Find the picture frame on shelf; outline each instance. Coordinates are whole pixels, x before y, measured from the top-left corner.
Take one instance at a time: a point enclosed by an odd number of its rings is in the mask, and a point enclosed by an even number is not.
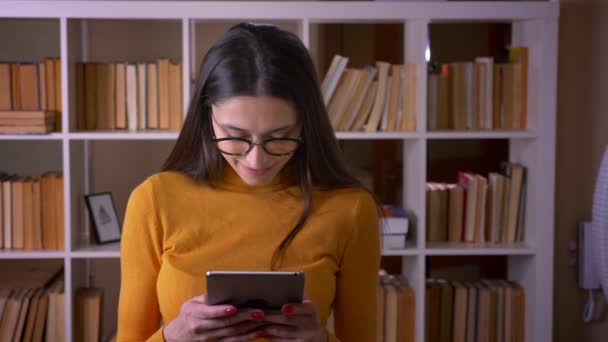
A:
[[[114,203],[113,197],[111,192],[102,192],[87,194],[84,197],[95,234],[94,235],[97,244],[105,244],[120,241],[121,235],[121,226]]]

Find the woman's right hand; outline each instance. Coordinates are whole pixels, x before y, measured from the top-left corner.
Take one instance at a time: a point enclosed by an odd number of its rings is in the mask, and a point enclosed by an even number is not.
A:
[[[250,341],[256,338],[265,336],[262,330],[264,314],[262,310],[244,310],[238,311],[234,306],[228,305],[208,305],[206,302],[206,295],[201,295],[193,298],[184,303],[177,318],[165,325],[163,332],[164,337],[167,342],[188,341],[214,341],[231,342]]]

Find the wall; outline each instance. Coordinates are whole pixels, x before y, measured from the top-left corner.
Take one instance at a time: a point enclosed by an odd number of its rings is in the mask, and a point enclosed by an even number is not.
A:
[[[608,67],[606,63],[608,56],[608,22],[608,6],[600,1],[574,0],[561,0],[559,47],[557,147],[556,194],[555,274],[554,283],[554,340],[559,342],[564,341],[584,341],[595,342],[606,341],[608,334],[608,320],[591,324],[584,324],[581,319],[583,306],[586,300],[586,295],[583,290],[578,289],[576,268],[568,264],[568,243],[576,238],[576,225],[579,220],[590,218],[593,189],[603,150],[608,143],[608,99],[605,94],[608,84]]]

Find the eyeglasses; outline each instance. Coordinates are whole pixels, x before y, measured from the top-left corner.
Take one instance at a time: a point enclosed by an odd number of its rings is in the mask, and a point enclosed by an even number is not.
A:
[[[212,140],[217,146],[220,151],[221,152],[228,155],[241,156],[248,154],[252,150],[254,146],[261,146],[266,153],[275,156],[284,156],[295,152],[304,139],[300,138],[270,138],[265,140],[260,143],[254,143],[250,140],[243,138],[232,137],[222,138],[217,138],[213,137]]]

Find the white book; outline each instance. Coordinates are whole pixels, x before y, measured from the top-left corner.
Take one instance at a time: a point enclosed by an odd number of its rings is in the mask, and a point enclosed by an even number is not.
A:
[[[138,127],[138,95],[137,66],[133,64],[128,64],[126,73],[127,115],[127,126],[129,131],[136,131]]]
[[[340,60],[334,73],[330,77],[328,81],[327,88],[326,92],[323,93],[324,98],[324,102],[326,106],[328,105],[342,75],[347,65],[349,58],[340,56]]]
[[[321,90],[324,97],[327,92],[330,81],[332,78],[340,62],[342,57],[341,56],[336,54],[333,58],[331,63],[326,73],[321,85]]]

